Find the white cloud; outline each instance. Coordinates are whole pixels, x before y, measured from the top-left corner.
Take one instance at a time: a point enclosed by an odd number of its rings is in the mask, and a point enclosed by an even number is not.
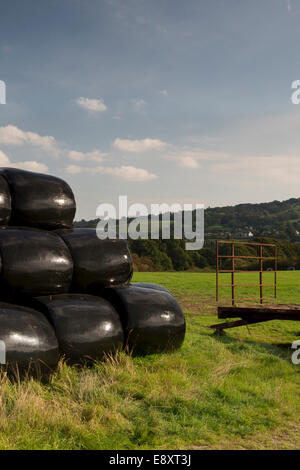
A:
[[[70,165],[65,168],[65,169],[67,173],[72,174],[78,174],[86,171],[87,169],[84,168],[77,165]]]
[[[47,165],[44,164],[36,161],[26,161],[22,162],[12,163],[10,166],[21,169],[30,171],[44,173],[48,173],[48,169]]]
[[[122,167],[108,168],[103,168],[103,172],[120,178],[129,181],[142,182],[152,180],[157,178],[157,175],[151,173],[144,169],[138,168],[131,166],[120,166]]]
[[[263,156],[256,155],[254,156],[242,156],[244,157],[231,156],[228,161],[220,162],[216,163],[211,166],[210,170],[216,173],[226,176],[231,175],[235,181],[239,181],[243,184],[245,181],[249,181],[250,183],[262,181],[266,184],[269,182],[280,184],[299,184],[300,176],[300,156],[285,156],[287,155]]]
[[[136,140],[124,139],[116,138],[113,144],[114,147],[122,151],[138,153],[153,150],[160,150],[164,148],[167,144],[159,139],[144,138],[146,139]]]
[[[144,109],[147,103],[142,99],[136,99],[132,100],[134,107],[137,112],[142,112]]]
[[[127,180],[125,181],[143,182],[155,179],[157,178],[157,175],[153,174],[144,169],[138,168],[131,166],[111,167],[107,167],[99,166],[92,168],[84,167],[77,165],[70,165],[65,169],[69,174],[90,173],[98,173],[111,175],[120,179]]]
[[[174,161],[179,166],[184,168],[195,169],[200,168],[200,161],[212,162],[227,159],[228,155],[222,152],[218,152],[214,151],[183,147],[184,148],[176,148],[169,154],[164,155],[165,159]]]
[[[91,99],[83,97],[80,97],[75,100],[76,104],[82,108],[94,113],[101,112],[107,111],[107,107],[104,103],[102,99]]]
[[[67,152],[70,159],[74,161],[82,161],[89,160],[97,162],[102,162],[104,157],[107,155],[105,153],[100,151],[96,149],[91,152],[86,152],[86,153],[74,150],[71,150]]]
[[[31,145],[53,154],[68,157],[74,164],[67,165],[66,171],[71,174],[86,173],[100,173],[113,176],[128,181],[142,182],[155,179],[158,176],[144,169],[128,165],[109,167],[98,165],[94,168],[81,166],[75,163],[90,162],[102,163],[104,159],[108,154],[96,149],[90,152],[83,152],[75,150],[70,150],[59,145],[53,136],[41,136],[35,132],[24,131],[13,125],[9,125],[4,127],[0,127],[0,144],[11,146]],[[115,139],[113,146],[120,150],[126,150],[129,152],[144,152],[150,150],[160,150],[168,144],[157,139],[145,138],[147,139],[137,140]],[[11,162],[10,158],[0,149],[0,165],[3,166],[21,168],[27,170],[39,172],[48,172],[48,168],[45,164],[33,160],[17,162]]]
[[[41,136],[36,133],[28,131],[24,131],[15,126],[11,125],[0,127],[0,144],[9,145],[14,145],[18,146],[27,144],[32,146],[39,147],[44,150],[50,153],[57,155],[59,151],[55,138],[51,136]]]
[[[10,166],[10,160],[8,156],[2,151],[0,149],[0,165],[3,166]]]
[[[51,136],[41,136],[36,133],[22,130],[15,126],[11,125],[0,127],[0,144],[8,146],[17,146],[30,145],[41,149],[44,151],[56,156],[63,155],[75,161],[83,161],[87,160],[100,163],[107,154],[97,149],[90,152],[81,152],[74,150],[69,150],[66,148],[60,147],[58,142]],[[32,169],[37,168],[37,171],[42,171],[47,169],[46,165],[33,161],[23,162],[22,164],[24,168]],[[0,159],[0,164],[4,165],[10,163],[1,163],[3,156],[3,152],[1,152],[2,156]]]
[[[12,162],[11,163],[10,159],[7,154],[0,150],[0,166],[17,168],[26,170],[30,171],[47,173],[48,172],[48,168],[45,164],[34,161]]]
[[[195,169],[200,167],[200,166],[198,162],[194,157],[186,155],[187,156],[184,156],[180,157],[178,162],[180,167]]]
[[[299,118],[299,106],[291,105],[287,111],[279,113],[271,113],[260,115],[242,116],[230,121],[220,131],[216,143],[219,148],[226,149],[227,152],[232,154],[249,155],[247,156],[256,155],[297,155],[300,147]]]
[[[168,94],[167,90],[165,89],[161,90],[159,90],[159,94],[162,95],[167,96]]]
[[[258,188],[271,189],[277,188],[277,191],[284,191],[288,190],[287,194],[291,194],[291,192],[299,193],[300,169],[300,156],[294,155],[295,156],[277,155],[262,155],[244,156],[240,157],[231,155],[228,161],[214,163],[208,170],[210,174],[222,181],[231,181],[233,185],[237,185],[244,189],[247,188],[254,189]]]

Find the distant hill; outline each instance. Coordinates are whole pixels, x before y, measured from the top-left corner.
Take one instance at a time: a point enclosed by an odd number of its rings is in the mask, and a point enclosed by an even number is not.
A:
[[[133,255],[134,267],[136,271],[200,270],[215,269],[215,239],[228,239],[274,243],[278,244],[278,269],[286,269],[292,267],[300,270],[300,198],[294,198],[283,202],[277,201],[258,204],[241,204],[234,206],[211,208],[205,209],[205,243],[204,248],[198,251],[185,251],[185,240],[129,240],[129,246]],[[75,227],[96,227],[99,219],[88,220],[82,220],[75,223]],[[243,254],[255,255],[254,248],[250,247],[242,247]],[[247,262],[247,269],[256,269],[255,264]],[[265,268],[269,267],[265,262]]]
[[[283,240],[294,241],[300,241],[300,198],[294,198],[284,201],[275,201],[266,203],[252,204],[242,204],[231,206],[212,208],[205,209],[205,230],[207,238],[247,238],[252,236],[259,237],[271,237]]]
[[[218,207],[205,209],[205,236],[206,240],[219,238],[232,239],[246,239],[254,237],[270,237],[282,240],[293,241],[300,241],[300,198],[293,198],[282,202],[277,201],[255,204],[240,204],[233,206]],[[75,222],[75,226],[80,227],[96,227],[99,219],[87,220],[83,220]]]

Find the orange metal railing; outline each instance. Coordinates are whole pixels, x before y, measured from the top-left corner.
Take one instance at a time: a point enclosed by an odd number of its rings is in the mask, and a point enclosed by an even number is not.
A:
[[[276,244],[271,244],[247,242],[225,241],[216,241],[216,300],[219,301],[219,287],[231,287],[231,298],[223,299],[224,300],[231,300],[233,306],[235,304],[237,299],[236,294],[236,287],[259,287],[259,296],[256,298],[238,298],[238,300],[259,300],[261,304],[266,300],[274,300],[277,296],[277,266],[278,250]],[[259,273],[259,284],[241,284],[236,282],[235,274],[242,272],[254,272]],[[235,269],[235,261],[238,259],[254,259],[258,260],[259,268],[260,269],[252,271]],[[265,272],[263,265],[264,260],[274,260],[274,284],[263,284],[263,272]],[[243,245],[254,246],[258,248],[258,256],[245,256],[235,255],[235,249],[236,245]],[[219,284],[219,273],[231,273],[231,284]],[[232,264],[231,269],[227,269],[225,270],[220,268],[220,259],[232,259]],[[231,245],[231,255],[224,255],[220,254],[219,249],[220,245]],[[274,297],[263,297],[263,287],[274,287]],[[263,256],[263,247],[272,247],[274,250],[274,256]]]

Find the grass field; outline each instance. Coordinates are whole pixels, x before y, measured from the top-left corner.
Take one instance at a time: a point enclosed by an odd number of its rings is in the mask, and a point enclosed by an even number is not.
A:
[[[187,335],[182,349],[172,354],[154,355],[143,358],[134,358],[121,354],[113,359],[81,370],[61,364],[51,383],[46,385],[32,380],[13,385],[4,376],[0,384],[0,449],[237,449],[295,449],[300,447],[300,367],[291,363],[291,342],[299,338],[300,323],[275,321],[231,330],[224,336],[214,336],[208,325],[217,322],[214,296],[215,274],[189,273],[135,273],[134,281],[156,282],[169,288],[182,305],[187,318]],[[300,272],[278,272],[278,303],[300,303]],[[253,283],[255,274],[246,274],[243,282]]]

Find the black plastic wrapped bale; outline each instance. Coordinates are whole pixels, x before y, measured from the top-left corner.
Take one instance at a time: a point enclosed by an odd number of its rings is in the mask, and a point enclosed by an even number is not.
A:
[[[59,356],[58,344],[53,327],[42,313],[26,307],[0,302],[0,358],[1,368],[6,370],[17,378],[19,375],[32,375],[36,376],[47,375],[57,367]]]
[[[8,184],[3,176],[0,175],[0,226],[4,226],[8,225],[10,219],[11,213],[11,197],[9,188]]]
[[[153,283],[135,282],[136,283],[132,283],[131,286],[136,287],[152,289],[166,292],[170,294],[170,291],[166,288],[160,285]]]
[[[88,295],[72,294],[68,295],[44,296],[33,299],[34,306],[46,315],[54,327],[59,344],[60,353],[73,363],[94,359],[103,359],[105,354],[112,354],[123,348],[124,334],[120,319],[118,314],[112,305],[105,299]]]
[[[71,291],[73,292],[99,294],[99,289],[112,286],[127,285],[130,281],[133,272],[132,259],[128,248],[127,241],[122,239],[99,239],[95,228],[79,228],[71,230],[59,230],[57,232],[65,242],[71,253],[74,264],[74,270]]]
[[[72,191],[68,184],[61,179],[53,176],[12,168],[2,168],[0,172],[7,182],[11,193],[12,208],[10,224],[16,226],[27,226],[45,229],[49,230],[61,228],[68,228],[72,227],[76,209],[75,199]]]
[[[115,288],[106,290],[105,295],[112,303],[119,313],[126,336],[125,341],[129,349],[137,354],[155,353],[174,350],[178,348],[182,345],[185,335],[186,328],[184,315],[178,303],[174,297],[167,292],[146,288],[131,286],[127,288]]]
[[[0,292],[1,296],[16,296],[20,294],[41,295],[64,293],[68,292],[72,277],[73,269],[73,264],[71,256],[65,244],[57,234],[40,230],[27,229],[21,228],[2,228],[0,231],[0,257],[1,261]]]

